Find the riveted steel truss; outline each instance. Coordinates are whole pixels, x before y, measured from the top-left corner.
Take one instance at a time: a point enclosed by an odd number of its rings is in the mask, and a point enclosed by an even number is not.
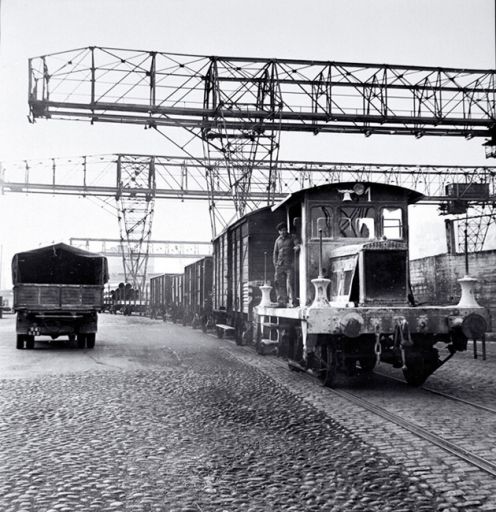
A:
[[[220,201],[233,211],[230,175],[223,159],[202,159],[160,155],[109,154],[64,158],[0,162],[0,193],[33,193],[87,196],[113,200],[117,197],[126,194],[148,199],[209,200],[209,190],[205,177],[212,165],[216,168],[214,184]],[[327,183],[349,181],[368,181],[392,184],[416,190],[426,196],[423,202],[440,203],[453,198],[446,193],[446,186],[453,183],[474,183],[487,184],[491,201],[496,200],[496,166],[458,166],[370,163],[352,163],[317,161],[279,160],[278,173],[273,186],[273,197],[271,204],[298,190]],[[261,162],[252,173],[246,208],[251,211],[266,201],[267,176],[270,169],[270,162]],[[128,176],[124,187],[121,183],[122,176]],[[137,170],[140,182],[132,179]],[[459,199],[475,200],[462,194]]]
[[[148,244],[148,257],[155,258],[177,258],[181,259],[194,258],[196,259],[211,255],[211,243],[203,241],[186,241],[164,240],[150,240]],[[123,253],[122,248],[121,239],[103,238],[81,238],[74,237],[70,238],[70,245],[94,252],[98,252],[108,257],[118,257],[122,258]]]
[[[120,232],[120,239],[125,281],[131,283],[133,287],[141,292],[145,290],[149,248],[151,236],[156,185],[154,159],[145,159],[138,157],[129,157],[124,160],[117,155],[116,182],[116,199],[118,207],[118,217]]]
[[[331,132],[426,135],[487,136],[495,121],[495,70],[443,68],[285,59],[268,59],[191,55],[95,47],[88,47],[30,59],[29,102],[33,118],[83,119],[168,126],[201,127],[205,137],[223,135],[225,130],[261,133],[272,129],[275,120],[279,130]]]
[[[454,252],[458,253],[462,253],[466,251],[470,253],[479,252],[483,250],[490,227],[496,225],[496,202],[471,206],[470,213],[465,216],[459,216],[453,220],[456,231],[456,236]]]

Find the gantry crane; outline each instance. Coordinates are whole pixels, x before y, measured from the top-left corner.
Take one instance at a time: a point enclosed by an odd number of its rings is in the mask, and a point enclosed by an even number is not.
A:
[[[496,155],[495,70],[484,70],[286,59],[247,58],[179,54],[92,46],[33,58],[29,62],[29,99],[31,118],[72,119],[106,122],[139,124],[157,131],[194,159],[184,144],[177,143],[164,128],[181,127],[192,135],[191,140],[201,141],[203,149],[203,176],[207,187],[212,233],[226,220],[219,216],[217,184],[226,168],[230,194],[237,217],[249,209],[250,194],[254,183],[254,171],[263,172],[264,196],[267,204],[273,203],[280,178],[279,157],[281,131],[294,131],[346,133],[436,136],[486,137],[486,155]],[[145,198],[140,203],[148,202],[145,215],[151,219],[150,198]],[[128,210],[128,205],[121,205],[122,211]],[[149,231],[144,227],[143,240]]]

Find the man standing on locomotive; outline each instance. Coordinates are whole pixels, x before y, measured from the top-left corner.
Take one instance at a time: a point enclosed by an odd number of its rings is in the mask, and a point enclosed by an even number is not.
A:
[[[273,253],[273,261],[275,269],[275,274],[274,278],[277,297],[277,302],[279,307],[290,307],[294,306],[294,266],[295,250],[299,249],[299,246],[294,235],[288,233],[286,222],[282,222],[277,225],[277,229],[279,233],[279,237],[275,241]]]

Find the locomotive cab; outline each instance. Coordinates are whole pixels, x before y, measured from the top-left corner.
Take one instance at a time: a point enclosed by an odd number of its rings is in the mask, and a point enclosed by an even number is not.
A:
[[[296,234],[301,240],[301,250],[299,256],[298,275],[300,305],[312,305],[316,292],[310,278],[320,276],[330,280],[328,294],[331,305],[351,307],[368,304],[407,304],[409,293],[408,264],[408,205],[420,199],[421,194],[396,186],[366,183],[341,183],[300,191],[277,207],[286,206],[290,225],[297,227]],[[319,261],[322,246],[322,262]]]

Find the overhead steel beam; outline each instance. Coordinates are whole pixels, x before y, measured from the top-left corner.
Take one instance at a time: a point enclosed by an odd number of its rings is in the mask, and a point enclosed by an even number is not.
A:
[[[200,258],[211,255],[211,242],[199,241],[149,240],[147,255],[152,258],[182,258],[186,259],[193,258]],[[70,240],[70,245],[94,252],[98,252],[109,257],[121,257],[124,253],[120,239],[114,238],[102,238],[72,237]],[[129,239],[130,243],[138,244],[140,239]],[[143,252],[142,256],[146,256]]]
[[[287,59],[270,59],[191,55],[97,47],[88,47],[32,58],[29,62],[29,101],[32,118],[88,119],[92,121],[106,121],[201,128],[205,139],[225,136],[225,130],[241,131],[254,136],[273,129],[275,119],[279,130],[344,132],[369,134],[451,135],[471,137],[489,137],[494,126],[496,89],[494,70],[468,69]]]
[[[197,200],[208,201],[209,197],[206,175],[213,165],[216,169],[216,199],[232,207],[232,193],[228,172],[222,159],[211,160],[159,155],[116,154],[112,155],[92,155],[80,157],[8,162],[0,162],[0,193],[37,193],[103,197],[114,198],[118,195],[140,196],[144,198],[151,193],[147,187],[128,186],[124,188],[117,186],[117,162],[131,167],[137,162],[141,165],[149,165],[154,161],[155,173],[155,199]],[[275,186],[273,203],[298,190],[327,183],[349,181],[370,181],[392,184],[416,190],[424,194],[428,202],[439,203],[453,198],[446,194],[447,185],[455,183],[475,183],[488,185],[490,202],[496,200],[496,167],[484,166],[458,166],[369,163],[345,163],[341,162],[280,160],[278,164],[278,174]],[[266,179],[270,162],[261,162],[252,173],[249,199],[255,203],[265,198],[267,183]]]
[[[34,161],[0,162],[0,193],[32,193],[73,195],[93,197],[114,198],[118,195],[142,196],[144,201],[150,193],[149,187],[117,187],[117,175],[118,162],[125,166],[129,164],[131,169],[135,163],[147,166],[154,162],[155,174],[155,199],[201,200],[210,202],[211,198],[204,175],[215,165],[216,171],[215,187],[218,201],[231,206],[232,196],[227,170],[222,159],[206,160],[171,156],[141,155],[95,155],[71,158],[60,158]],[[454,166],[360,163],[304,161],[279,161],[279,170],[272,201],[283,199],[289,193],[305,188],[327,183],[349,181],[372,181],[397,185],[416,190],[426,195],[421,204],[441,204],[454,200],[445,190],[452,184],[468,184],[483,184],[487,185],[489,195],[483,200],[463,194],[464,187],[456,199],[469,202],[473,214],[473,208],[493,208],[492,203],[496,202],[496,167],[482,166]],[[470,251],[482,251],[491,222],[490,218],[471,215],[470,232],[474,234],[470,243]],[[265,198],[266,179],[270,162],[262,162],[252,174],[249,198],[255,203]],[[464,224],[464,217],[455,220],[458,226]],[[142,252],[136,251],[141,259]]]

